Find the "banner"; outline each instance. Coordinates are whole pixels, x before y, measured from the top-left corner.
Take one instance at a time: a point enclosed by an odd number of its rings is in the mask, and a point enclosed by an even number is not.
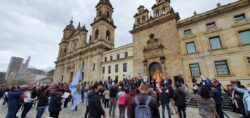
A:
[[[80,91],[76,90],[80,87],[79,81],[81,80],[82,76],[82,69],[81,67],[77,74],[75,78],[71,83],[69,86],[70,91],[71,89],[71,94],[73,98],[72,101],[73,99],[71,109],[74,110],[77,105],[81,103],[81,95]]]

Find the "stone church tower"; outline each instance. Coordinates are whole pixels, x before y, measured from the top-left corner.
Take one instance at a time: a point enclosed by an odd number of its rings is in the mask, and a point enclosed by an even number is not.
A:
[[[103,52],[105,52],[114,49],[115,31],[116,27],[114,24],[112,16],[113,12],[113,7],[109,0],[100,0],[96,7],[96,16],[92,24],[91,23],[92,28],[92,32],[89,39],[89,42],[87,42],[87,35],[88,31],[85,26],[86,25],[80,26],[80,22],[76,28],[73,25],[72,19],[63,31],[63,37],[59,45],[59,51],[58,58],[56,62],[56,67],[54,81],[55,83],[60,82],[71,82],[80,68],[83,67],[83,79],[86,81],[94,81],[102,79],[101,74],[101,65]]]

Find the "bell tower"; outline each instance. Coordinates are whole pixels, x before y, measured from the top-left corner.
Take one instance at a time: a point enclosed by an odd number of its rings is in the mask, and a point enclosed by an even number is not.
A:
[[[100,44],[105,45],[106,48],[110,49],[114,48],[114,44],[115,32],[116,27],[114,24],[112,16],[113,14],[113,7],[109,0],[100,0],[98,4],[96,6],[96,16],[93,23],[91,24],[92,28],[92,36],[90,44],[92,45],[96,45]]]

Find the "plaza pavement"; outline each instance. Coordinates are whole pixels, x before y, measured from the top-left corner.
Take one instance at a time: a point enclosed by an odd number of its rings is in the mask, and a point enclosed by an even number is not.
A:
[[[71,111],[70,108],[62,108],[62,111],[60,113],[59,118],[84,118],[84,114],[86,109],[84,108],[86,108],[85,104],[80,104],[78,107],[78,111],[74,112]],[[199,109],[195,108],[188,107],[186,112],[187,114],[187,118],[200,118],[198,114],[198,110]],[[1,99],[0,104],[0,118],[5,118],[5,117],[7,113],[7,106],[3,106],[2,103],[3,102]],[[32,108],[30,112],[28,113],[27,118],[35,118],[36,114],[35,108]],[[232,113],[232,112],[225,111],[229,116],[231,118],[240,118],[239,114]],[[115,118],[119,118],[119,112],[117,107],[116,109],[116,113]],[[45,113],[43,117],[44,118],[48,118],[49,114],[50,113]],[[178,118],[177,115],[172,115],[172,118]],[[107,115],[109,109],[105,109]],[[20,118],[21,112],[20,113],[19,111],[18,116]],[[160,109],[160,115],[161,113],[161,107],[159,107]],[[110,118],[108,115],[107,118]],[[167,116],[167,111],[166,114]]]

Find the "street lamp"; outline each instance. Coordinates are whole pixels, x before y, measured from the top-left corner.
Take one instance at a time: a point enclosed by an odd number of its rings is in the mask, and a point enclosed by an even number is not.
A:
[[[165,57],[163,56],[160,57],[160,62],[163,64],[165,61]]]

